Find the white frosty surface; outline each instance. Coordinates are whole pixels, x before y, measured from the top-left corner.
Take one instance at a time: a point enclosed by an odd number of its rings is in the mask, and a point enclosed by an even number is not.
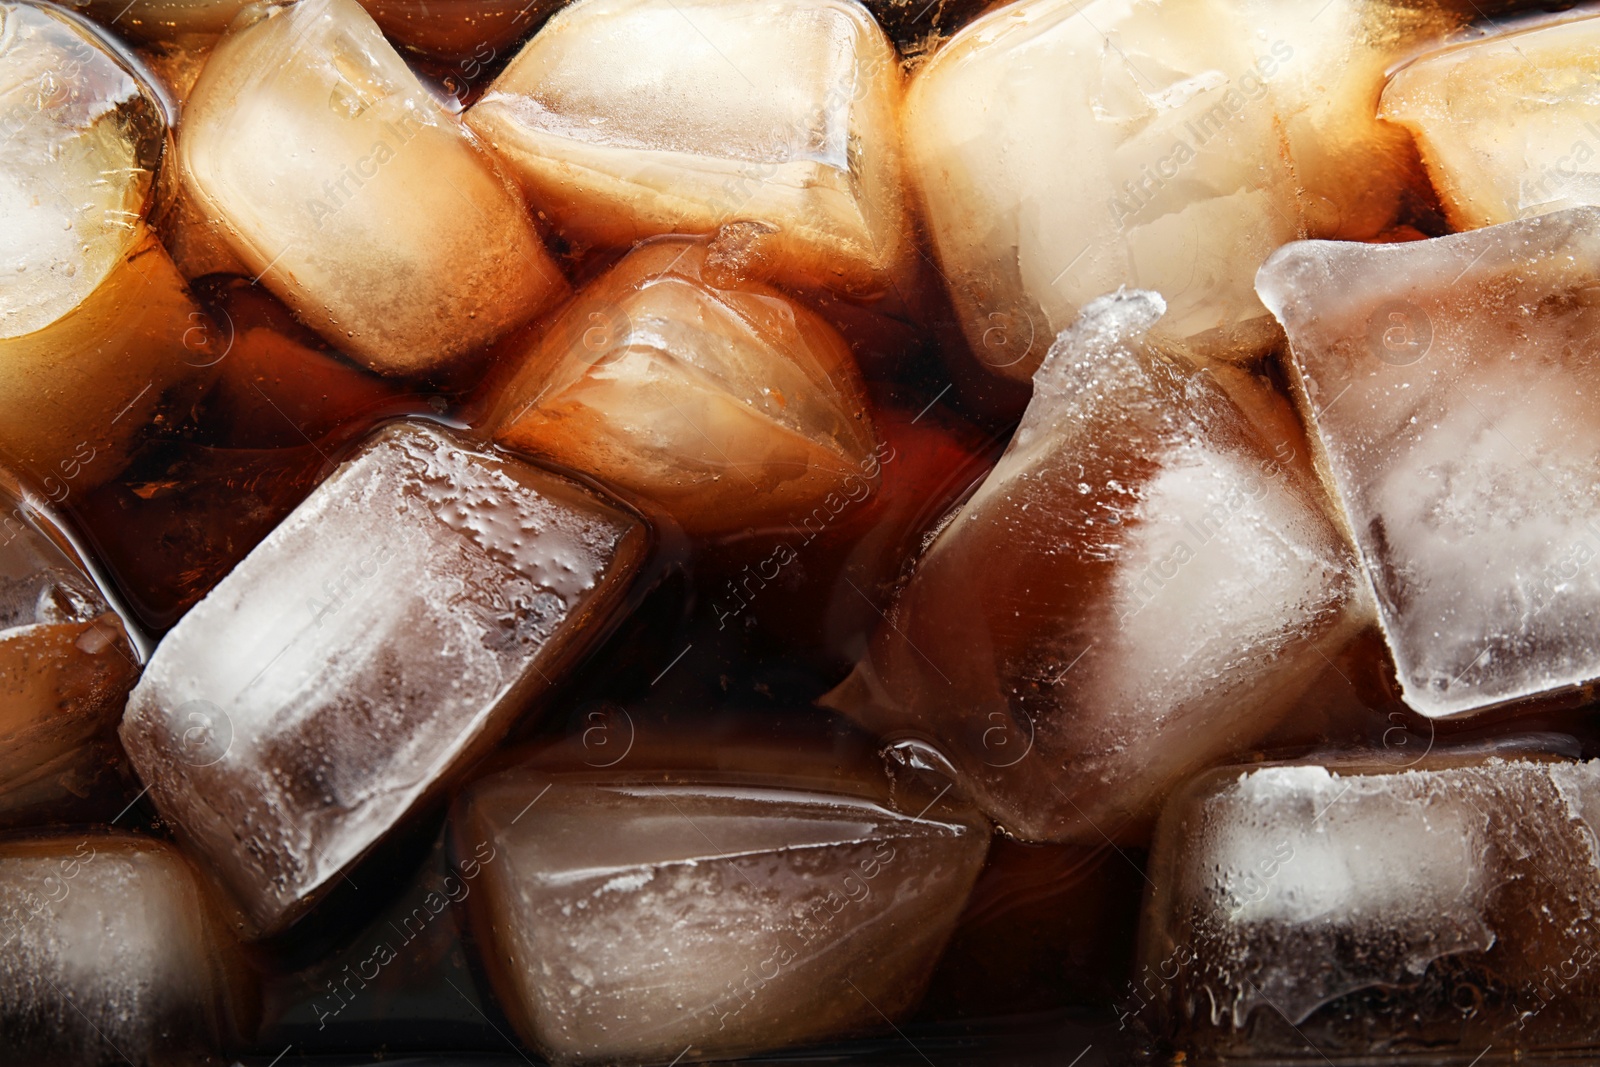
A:
[[[1154,335],[1166,303],[1156,294],[1134,291],[1099,298],[1059,337],[1036,376],[1035,395],[1006,454],[970,499],[933,537],[868,657],[829,702],[883,733],[906,729],[930,733],[967,776],[987,814],[1023,838],[1092,843],[1144,835],[1164,794],[1206,761],[1243,748],[1266,731],[1347,637],[1361,606],[1353,560],[1315,491],[1307,459],[1292,440],[1265,440],[1220,385],[1182,353],[1164,348]]]
[[[515,770],[474,787],[456,833],[492,843],[496,858],[484,867],[488,916],[505,973],[502,997],[527,1038],[558,1063],[668,1062],[692,1042],[700,1055],[730,1056],[882,1025],[873,1003],[892,1019],[913,1006],[987,853],[988,829],[984,823],[904,816],[852,796],[713,783],[662,785],[618,779],[549,782]]]
[[[79,305],[102,281],[142,232],[138,225],[150,188],[153,139],[161,136],[152,105],[132,75],[78,29],[42,7],[4,2],[0,11],[0,220],[0,338],[21,336],[49,325]]]
[[[1600,467],[1600,345],[1592,294],[1600,278],[1600,211],[1577,209],[1455,236],[1388,247],[1304,241],[1281,250],[1262,270],[1258,284],[1263,298],[1285,324],[1308,415],[1378,596],[1379,611],[1408,703],[1430,717],[1455,716],[1584,684],[1600,676],[1600,516],[1595,474]]]
[[[122,729],[124,744],[159,808],[197,843],[260,930],[280,925],[390,828],[471,747],[500,726],[541,686],[578,628],[603,621],[592,616],[636,566],[642,532],[636,521],[559,478],[516,462],[468,450],[442,431],[420,424],[400,424],[382,431],[323,484],[165,637],[131,698]]]
[[[1182,958],[1182,1009],[1214,1024],[1242,1028],[1254,1010],[1280,1011],[1297,1027],[1334,999],[1360,990],[1391,989],[1398,1002],[1388,1019],[1452,1011],[1416,991],[1425,971],[1437,961],[1464,960],[1483,989],[1504,989],[1518,1006],[1538,1005],[1532,991],[1580,954],[1592,942],[1600,892],[1600,861],[1592,818],[1600,807],[1600,765],[1492,758],[1459,765],[1361,773],[1304,765],[1216,773],[1178,803],[1163,821],[1150,872],[1158,887],[1143,945],[1146,966],[1172,970]],[[1490,1027],[1516,1022],[1506,1003],[1491,1003]],[[1394,1035],[1375,1033],[1370,1040],[1381,1047]]]
[[[215,1048],[215,972],[194,875],[171,845],[148,840],[97,835],[53,838],[0,847],[0,1061],[75,1067],[128,1062],[170,1062],[163,1057]]]

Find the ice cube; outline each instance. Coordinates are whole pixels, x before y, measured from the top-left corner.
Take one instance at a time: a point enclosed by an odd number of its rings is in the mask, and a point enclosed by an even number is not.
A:
[[[822,792],[776,777],[694,774],[636,777],[619,774],[550,775],[519,767],[478,782],[462,799],[451,826],[458,853],[482,863],[478,886],[467,901],[500,1002],[525,1040],[556,1064],[615,1063],[666,1064],[685,1057],[724,1058],[881,1027],[913,1010],[984,860],[990,829],[977,815],[903,815],[848,791]]]
[[[195,203],[175,166],[164,166],[159,173],[150,221],[180,273],[190,282],[214,273],[248,276],[255,274],[235,254],[221,222],[207,216]],[[216,35],[183,33],[134,50],[179,114],[183,111],[217,40]],[[176,154],[175,142],[169,139],[168,160]]]
[[[0,405],[0,448],[53,496],[64,489],[81,491],[117,473],[165,394],[196,374],[192,363],[204,362],[192,330],[204,322],[176,270],[144,222],[165,134],[160,108],[143,83],[119,61],[86,23],[47,5],[0,3],[0,200]]]
[[[9,842],[0,847],[0,1058],[18,1067],[97,1067],[101,1065],[203,1062],[239,1025],[231,981],[238,969],[227,959],[228,939],[192,870],[173,846],[147,837],[96,833]]]
[[[1303,407],[1373,584],[1406,702],[1424,715],[1447,718],[1566,689],[1600,679],[1600,644],[1591,621],[1600,604],[1600,511],[1593,490],[1600,435],[1587,392],[1600,386],[1594,295],[1600,285],[1600,210],[1580,208],[1460,235],[1389,246],[1306,241],[1286,247],[1261,269],[1259,291],[1287,329]]]
[[[511,162],[535,203],[570,240],[625,248],[641,237],[669,233],[710,233],[735,220],[753,220],[774,226],[773,255],[788,279],[863,294],[883,292],[905,272],[909,249],[895,113],[901,88],[897,56],[869,15],[858,4],[838,0],[587,0],[556,13],[467,113],[467,122]]]
[[[1152,851],[1139,966],[1119,1012],[1124,1020],[1176,1035],[1180,1046],[1206,1054],[1303,1055],[1307,1045],[1327,1056],[1459,1047],[1470,1058],[1492,1043],[1498,1050],[1591,1045],[1600,1019],[1600,985],[1591,976],[1600,910],[1600,857],[1596,844],[1600,764],[1437,751],[1412,768],[1374,763],[1269,765],[1218,770],[1185,788],[1164,812]]]
[[[1575,206],[1600,204],[1600,126],[1595,123],[1593,82],[1600,71],[1600,18],[1590,16],[1552,25],[1504,26],[1488,39],[1454,45],[1418,59],[1397,72],[1383,92],[1380,116],[1411,131],[1454,227],[1472,229]]]
[[[99,593],[61,529],[4,474],[0,473],[0,674],[0,817],[12,824],[26,811],[70,798],[79,779],[105,758],[103,742],[113,731],[127,693],[138,675],[138,660],[122,622]]]
[[[990,12],[964,28],[916,74],[907,95],[904,130],[909,171],[924,200],[932,241],[973,354],[994,372],[1026,381],[1054,337],[1088,300],[1124,285],[1161,292],[1170,307],[1160,331],[1218,354],[1260,354],[1272,345],[1276,332],[1252,290],[1253,268],[1280,244],[1303,235],[1368,237],[1393,222],[1416,165],[1405,137],[1372,117],[1385,67],[1409,47],[1458,21],[1428,3],[1398,7],[1364,0],[1171,0],[1158,4],[1119,0],[1026,0]]]
[[[438,794],[453,773],[495,741],[517,715],[607,628],[646,552],[649,535],[638,519],[572,483],[520,462],[473,450],[443,431],[421,423],[400,423],[381,431],[335,472],[164,638],[130,698],[120,735],[154,802],[233,894],[254,936],[280,931],[412,808]]]
[[[1141,839],[1165,793],[1195,769],[1259,738],[1353,633],[1362,607],[1353,556],[1324,509],[1308,464],[1293,442],[1262,439],[1219,385],[1183,355],[1152,339],[1164,305],[1156,294],[1131,291],[1097,299],[1057,341],[1035,379],[1035,396],[1001,462],[966,503],[938,528],[856,672],[825,701],[882,735],[913,734],[935,741],[988,815],[1022,839],[1082,843]]]
[[[566,284],[538,237],[524,204],[492,159],[421,83],[355,0],[304,0],[258,9],[253,18],[241,19],[216,46],[191,94],[178,140],[178,164],[195,207],[222,225],[233,250],[255,275],[338,348],[384,374],[423,375],[449,372],[500,334],[530,318],[565,292]]]
[[[730,281],[713,274],[703,242],[667,239],[649,242],[589,286],[525,355],[514,379],[499,392],[491,422],[496,441],[507,447],[546,457],[663,504],[686,529],[701,533],[731,532],[761,525],[800,525],[831,500],[864,498],[878,485],[877,442],[851,352],[837,332],[806,308],[761,283]]]
[[[1301,194],[1303,236],[1366,240],[1380,235],[1433,199],[1433,194],[1407,132],[1379,120],[1376,111],[1388,70],[1410,56],[1435,45],[1482,11],[1469,0],[1412,0],[1406,3],[1366,0],[1250,0],[1243,9],[1258,42],[1270,42],[1267,52],[1282,61],[1263,78]]]
[[[909,169],[924,198],[933,243],[974,354],[993,370],[1024,381],[1036,368],[1051,340],[1091,298],[1125,284],[1161,292],[1170,307],[1160,329],[1175,338],[1209,334],[1223,347],[1260,348],[1264,313],[1250,288],[1250,267],[1299,233],[1295,193],[1270,105],[1258,99],[1285,58],[1248,33],[1236,6],[1207,0],[1149,5],[1120,0],[1025,0],[979,18],[950,41],[914,78],[907,96],[904,128]]]

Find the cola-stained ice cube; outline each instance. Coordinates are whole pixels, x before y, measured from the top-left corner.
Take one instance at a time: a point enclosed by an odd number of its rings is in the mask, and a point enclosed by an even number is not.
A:
[[[815,790],[808,782],[702,773],[648,778],[616,773],[556,776],[518,767],[476,783],[461,800],[451,826],[459,850],[488,852],[477,891],[466,901],[500,1001],[522,1038],[556,1064],[617,1063],[668,1064],[692,1051],[696,1059],[733,1057],[885,1026],[913,1010],[984,860],[991,831],[977,814],[902,815],[865,796]]]
[[[402,422],[379,432],[319,487],[163,639],[130,699],[120,735],[155,804],[233,894],[252,936],[280,931],[413,807],[433,797],[608,628],[647,550],[649,532],[634,516],[572,483],[517,461],[472,449],[441,429]]]
[[[1518,29],[1507,27],[1485,39],[1454,45],[1418,59],[1396,72],[1383,93],[1379,114],[1411,131],[1452,223],[1459,229],[1477,228],[1570,207],[1600,204],[1600,124],[1596,121],[1594,85],[1600,74],[1600,18],[1590,16],[1559,23]]]
[[[1251,267],[1300,232],[1293,182],[1265,86],[1293,56],[1252,38],[1236,6],[1208,0],[1168,0],[1159,4],[1129,0],[1025,0],[979,18],[954,37],[912,80],[904,115],[908,168],[923,197],[933,245],[973,352],[991,370],[1023,381],[1034,372],[1056,332],[1067,327],[1087,301],[1124,284],[1161,292],[1170,307],[1160,329],[1175,338],[1206,336],[1220,348],[1260,349],[1271,325],[1250,287]]]
[[[160,108],[143,81],[119,61],[91,28],[67,13],[40,4],[0,3],[0,213],[0,396],[0,449],[55,496],[59,485],[82,490],[115,474],[125,463],[136,438],[155,416],[164,394],[192,378],[205,359],[191,332],[204,319],[185,291],[184,283],[145,223],[165,133]]]
[[[165,166],[160,169],[150,216],[151,225],[182,276],[191,281],[216,273],[245,276],[254,275],[233,250],[221,221],[208,216],[196,205],[176,166]],[[181,34],[134,50],[180,117],[218,38],[214,34]],[[175,141],[169,136],[166,158],[171,159],[176,151]]]
[[[229,957],[231,942],[195,874],[174,846],[151,838],[98,832],[9,842],[0,846],[0,1059],[16,1067],[105,1067],[115,1064],[169,1064],[206,1062],[244,1023],[238,964]]]
[[[702,242],[665,238],[647,243],[589,286],[525,355],[520,370],[498,395],[491,420],[496,441],[507,447],[546,457],[664,505],[684,528],[703,533],[736,531],[754,526],[799,524],[828,498],[870,493],[878,481],[878,445],[853,357],[843,338],[817,315],[766,285],[722,277]]]
[[[1421,182],[1405,136],[1372,117],[1385,68],[1408,49],[1461,21],[1429,3],[1399,6],[1360,0],[1267,0],[1231,4],[1215,0],[1028,0],[989,12],[963,29],[916,74],[908,91],[904,119],[908,170],[925,203],[930,236],[975,358],[997,373],[1025,381],[1052,340],[1088,300],[1124,285],[1159,291],[1170,307],[1161,332],[1219,354],[1259,355],[1274,343],[1276,332],[1252,290],[1253,271],[1277,246],[1302,235],[1368,238],[1394,222],[1407,187]]]
[[[1264,440],[1219,385],[1184,356],[1153,340],[1163,302],[1154,294],[1136,291],[1100,298],[1057,341],[1035,379],[1035,395],[1008,450],[983,484],[932,536],[908,583],[853,675],[825,701],[880,734],[926,737],[944,752],[984,811],[1017,837],[1080,843],[1141,839],[1165,794],[1194,769],[1258,740],[1355,630],[1363,608],[1353,556],[1322,505],[1310,467],[1293,442]]]
[[[0,472],[0,661],[0,817],[14,823],[22,813],[69,797],[77,780],[105,755],[96,742],[109,738],[120,715],[124,699],[138,675],[138,661],[122,622],[97,590],[60,527],[24,495],[8,474]]]
[[[711,233],[727,222],[753,220],[771,225],[775,265],[788,279],[863,294],[883,292],[903,274],[910,252],[895,113],[901,91],[897,56],[868,13],[846,0],[581,0],[553,16],[467,113],[467,122],[512,164],[534,202],[570,240],[625,248],[641,237],[670,233]]]
[[[505,331],[527,320],[565,292],[566,284],[541,242],[520,198],[491,157],[421,83],[355,0],[302,0],[258,9],[237,21],[215,48],[191,94],[178,140],[178,163],[193,206],[221,225],[236,254],[261,281],[339,349],[383,373],[408,376],[448,372]]]
[[[1426,177],[1407,132],[1377,119],[1377,105],[1389,69],[1418,52],[1435,46],[1481,10],[1462,0],[1286,0],[1248,0],[1243,9],[1251,30],[1282,62],[1263,79],[1299,187],[1303,236],[1364,240],[1383,234],[1407,211],[1433,200]]]
[[[1498,1051],[1591,1046],[1600,1020],[1600,984],[1594,977],[1600,908],[1600,856],[1595,848],[1600,801],[1600,764],[1540,758],[1434,752],[1411,768],[1393,763],[1282,764],[1217,770],[1186,786],[1163,814],[1152,851],[1138,967],[1118,1011],[1125,1025],[1137,1021],[1204,1055],[1302,1055],[1312,1048],[1326,1056],[1459,1051],[1466,1062],[1492,1044]]]
[[[1258,289],[1287,329],[1300,401],[1376,592],[1378,609],[1407,704],[1429,717],[1455,716],[1588,684],[1600,677],[1600,641],[1592,622],[1600,606],[1600,508],[1593,495],[1600,431],[1590,398],[1600,384],[1594,293],[1600,281],[1600,210],[1580,208],[1444,238],[1394,245],[1305,242],[1286,247],[1261,269]]]

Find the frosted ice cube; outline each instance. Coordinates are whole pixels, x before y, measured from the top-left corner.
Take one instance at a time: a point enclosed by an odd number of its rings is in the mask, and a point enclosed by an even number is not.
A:
[[[120,736],[151,797],[235,896],[253,935],[282,930],[411,808],[437,794],[451,774],[500,736],[515,716],[606,628],[645,553],[649,534],[637,519],[571,483],[519,462],[472,450],[437,428],[404,422],[380,431],[306,500],[163,639],[129,701]]]
[[[1600,678],[1600,643],[1591,621],[1600,604],[1600,515],[1593,484],[1600,434],[1589,397],[1600,383],[1594,292],[1600,283],[1600,211],[1583,208],[1445,238],[1395,245],[1306,242],[1287,246],[1261,269],[1258,291],[1287,328],[1302,404],[1377,594],[1379,617],[1394,655],[1406,703],[1432,717],[1460,715],[1577,686]]]
[[[204,321],[172,264],[144,222],[166,133],[159,107],[143,83],[109,51],[93,29],[65,12],[41,5],[0,2],[0,219],[0,411],[0,448],[53,495],[62,487],[81,491],[112,476],[125,464],[136,437],[156,414],[163,394],[194,374],[204,358],[192,330]]]
[[[1600,808],[1600,765],[1440,751],[1410,769],[1373,763],[1273,765],[1215,771],[1183,789],[1163,815],[1152,852],[1139,963],[1121,1015],[1178,1035],[1179,1045],[1213,1054],[1295,1054],[1310,1046],[1328,1056],[1461,1046],[1470,1058],[1491,1043],[1502,1051],[1591,1043],[1600,1017],[1600,984],[1586,973],[1595,957],[1600,871],[1593,817]]]
[[[1023,839],[1087,843],[1140,839],[1165,793],[1200,765],[1255,742],[1354,632],[1363,607],[1353,557],[1323,507],[1313,476],[1295,441],[1264,440],[1220,386],[1186,357],[1152,340],[1163,302],[1154,294],[1134,291],[1097,299],[1057,341],[1035,379],[1035,395],[1009,448],[983,485],[932,536],[914,572],[855,673],[826,700],[878,733],[925,735],[942,748],[988,815]]]
[[[114,1064],[202,1062],[235,1027],[227,985],[231,969],[223,954],[226,935],[193,872],[172,845],[146,838],[98,833],[9,842],[0,847],[0,1058],[19,1067],[97,1067]]]
[[[754,525],[800,525],[829,499],[861,499],[878,485],[877,443],[851,352],[841,336],[814,313],[763,284],[725,280],[712,271],[704,243],[672,239],[649,242],[588,287],[526,354],[514,379],[499,393],[491,420],[495,439],[505,446],[552,459],[666,506],[683,527],[701,533],[743,530]]]
[[[1600,204],[1600,127],[1595,120],[1595,80],[1600,74],[1600,18],[1589,16],[1553,25],[1501,26],[1492,38],[1451,46],[1416,60],[1396,73],[1382,94],[1380,115],[1412,131],[1452,223],[1459,229],[1471,229],[1574,206]]]
[[[734,220],[755,220],[775,226],[775,259],[788,278],[852,292],[881,293],[904,272],[909,250],[895,115],[901,89],[897,56],[879,28],[858,4],[838,0],[586,0],[557,12],[467,113],[467,121],[511,163],[535,202],[570,239],[623,248],[641,237],[669,233],[709,233]]]
[[[1381,234],[1420,203],[1432,203],[1433,195],[1409,135],[1375,115],[1388,70],[1412,55],[1435,46],[1483,10],[1461,0],[1414,0],[1399,4],[1381,0],[1246,0],[1243,10],[1251,31],[1281,63],[1264,79],[1286,151],[1301,189],[1302,236],[1365,240]]]
[[[79,778],[105,757],[99,742],[111,736],[126,695],[138,675],[138,660],[121,621],[98,592],[60,528],[28,500],[8,475],[0,474],[0,811],[13,823],[23,811],[68,798]]]
[[[567,285],[541,243],[521,199],[490,157],[421,83],[355,0],[304,0],[263,8],[237,23],[215,48],[191,94],[177,144],[177,160],[194,207],[216,222],[245,265],[333,345],[384,374],[417,375],[446,371],[564,294]]]
[[[1275,341],[1275,331],[1252,290],[1253,268],[1282,243],[1303,235],[1368,237],[1393,222],[1416,168],[1405,134],[1375,122],[1373,110],[1386,67],[1409,48],[1462,20],[1427,2],[1399,7],[1369,0],[1162,0],[1026,0],[990,12],[964,28],[914,76],[903,113],[908,171],[922,193],[933,243],[973,354],[993,371],[1023,381],[1032,373],[1052,339],[1090,299],[1124,285],[1161,292],[1170,307],[1160,331],[1220,354],[1260,354]]]
[[[1249,267],[1298,234],[1298,214],[1271,107],[1242,92],[1243,79],[1265,91],[1257,61],[1269,77],[1284,60],[1250,35],[1235,5],[1202,0],[1145,5],[1123,0],[1028,0],[977,19],[954,38],[913,78],[905,106],[905,136],[909,170],[926,203],[932,240],[974,355],[999,373],[1026,380],[1057,331],[1066,328],[1089,299],[1125,284],[1161,292],[1171,308],[1160,329],[1178,338],[1211,333],[1223,344],[1253,345],[1265,315],[1249,286]]]
[[[661,781],[615,775],[551,776],[520,767],[477,783],[464,796],[451,825],[458,849],[484,859],[478,888],[468,901],[499,998],[522,1037],[555,1063],[670,1063],[692,1048],[697,1059],[730,1057],[883,1026],[913,1010],[984,860],[990,829],[976,815],[904,815],[862,796],[817,791],[778,777],[752,784],[736,776],[672,775]]]

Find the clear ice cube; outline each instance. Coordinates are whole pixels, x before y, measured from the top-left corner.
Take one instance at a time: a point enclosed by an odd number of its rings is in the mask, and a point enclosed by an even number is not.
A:
[[[1123,1020],[1177,1037],[1180,1046],[1211,1055],[1304,1055],[1309,1048],[1328,1056],[1460,1048],[1468,1060],[1492,1044],[1498,1051],[1591,1044],[1600,1020],[1600,985],[1592,976],[1600,901],[1600,824],[1600,763],[1440,750],[1412,766],[1353,761],[1227,768],[1205,775],[1177,794],[1162,818],[1152,851],[1139,963],[1119,1012]]]
[[[1449,47],[1415,60],[1397,72],[1382,93],[1380,116],[1411,131],[1450,219],[1456,229],[1472,229],[1575,206],[1600,204],[1600,126],[1596,120],[1596,79],[1600,74],[1600,19],[1591,15],[1552,25],[1499,26],[1494,36]]]
[[[685,1056],[720,1059],[877,1028],[913,1010],[981,867],[989,843],[989,825],[974,814],[900,814],[869,798],[766,775],[755,785],[736,775],[680,774],[651,778],[614,774],[556,775],[516,767],[475,784],[461,800],[451,826],[458,852],[481,861],[479,884],[467,902],[501,1003],[525,1040],[556,1064],[614,1063],[667,1064]]]
[[[775,261],[788,279],[862,294],[881,293],[903,276],[910,253],[895,113],[900,94],[899,59],[877,25],[860,5],[841,0],[593,0],[558,11],[467,113],[467,122],[513,165],[534,202],[570,240],[626,248],[641,237],[670,233],[711,233],[727,222],[753,220],[771,225]]]
[[[227,958],[227,937],[202,885],[174,846],[154,839],[98,833],[9,842],[0,847],[0,1058],[16,1067],[109,1067],[114,1064],[203,1063],[238,1026],[236,964]]]
[[[1600,282],[1600,210],[1579,208],[1454,236],[1394,245],[1305,242],[1286,247],[1260,270],[1258,289],[1287,330],[1299,399],[1377,595],[1378,610],[1407,704],[1430,717],[1457,716],[1587,684],[1600,677],[1600,641],[1592,622],[1600,606],[1600,515],[1593,476],[1600,457],[1600,431],[1590,398],[1600,382],[1594,295]]]
[[[1369,237],[1395,221],[1404,191],[1418,179],[1406,137],[1372,117],[1386,64],[1458,21],[1428,3],[1400,6],[1360,0],[1166,0],[1160,4],[1121,0],[1026,0],[989,12],[958,33],[913,77],[903,114],[908,170],[925,203],[930,236],[975,358],[996,373],[1026,381],[1055,337],[1089,300],[1124,285],[1161,292],[1170,307],[1160,331],[1218,354],[1260,354],[1272,345],[1276,332],[1252,290],[1253,270],[1279,245],[1303,235]]]
[[[514,718],[607,629],[648,549],[649,532],[636,518],[564,479],[511,459],[481,452],[424,423],[400,423],[380,431],[323,483],[163,639],[129,700],[120,735],[154,802],[233,894],[252,936],[281,931],[412,808],[437,795],[453,773],[496,741]]]
[[[79,780],[105,758],[104,746],[120,716],[123,703],[139,672],[138,660],[123,625],[96,588],[61,529],[6,476],[0,475],[0,684],[0,816],[13,823],[25,812],[71,798]]]
[[[401,375],[445,374],[507,330],[522,323],[566,293],[565,281],[538,237],[524,203],[492,158],[423,85],[355,0],[304,0],[260,9],[236,23],[216,46],[190,96],[177,143],[178,166],[194,208],[219,225],[240,260],[334,346],[382,373]]]
[[[589,286],[521,359],[521,368],[496,397],[492,434],[505,447],[547,457],[664,505],[684,528],[701,533],[738,531],[754,526],[799,526],[838,499],[860,500],[877,487],[879,468],[877,442],[852,354],[842,337],[817,315],[766,285],[727,279],[715,272],[703,242],[668,239],[649,242]]]
[[[54,496],[60,487],[80,492],[112,476],[124,465],[137,437],[156,415],[163,395],[195,375],[207,357],[194,329],[205,321],[185,290],[183,280],[144,222],[166,133],[160,108],[144,83],[113,54],[88,24],[47,5],[0,3],[0,216],[0,415],[0,449]]]
[[[1097,299],[1055,343],[1035,379],[1035,395],[1008,450],[982,486],[931,535],[910,579],[853,675],[825,700],[881,735],[923,736],[945,752],[984,811],[1017,837],[1088,844],[1142,839],[1163,796],[1194,769],[1258,740],[1355,631],[1364,607],[1353,556],[1326,511],[1298,440],[1265,440],[1218,383],[1182,354],[1153,339],[1163,304],[1156,294],[1132,291]]]

